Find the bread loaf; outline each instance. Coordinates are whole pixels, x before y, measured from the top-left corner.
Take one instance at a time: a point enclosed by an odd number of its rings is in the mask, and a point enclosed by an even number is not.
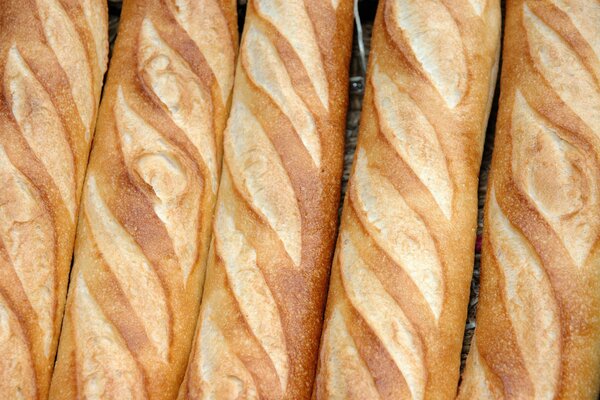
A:
[[[213,238],[197,332],[185,380],[180,390],[180,399],[280,399],[298,400],[310,398],[316,360],[328,274],[335,236],[343,157],[344,118],[347,104],[347,84],[352,28],[352,1],[253,0],[249,2],[236,77],[231,113],[225,134],[223,172],[216,209]]]
[[[174,399],[183,378],[196,323],[210,237],[210,228],[218,184],[222,149],[222,134],[228,113],[237,46],[236,3],[230,0],[125,0],[123,7],[120,29],[100,110],[97,133],[86,179],[78,230],[75,257],[64,324],[50,398],[54,400],[84,398],[115,399]]]
[[[74,240],[77,212],[97,111],[108,53],[106,0],[0,0],[0,399],[46,399],[53,367],[65,300]]]
[[[477,184],[484,137],[496,76],[500,29],[500,1],[380,0],[374,27],[366,91],[356,154],[344,207],[336,254],[334,261],[314,395],[317,399],[451,399],[457,394],[461,348],[472,271],[477,211]]]
[[[600,256],[598,242],[600,231],[600,2],[595,0],[555,0],[533,1],[513,0],[507,2],[507,8],[500,104],[493,162],[486,203],[481,283],[477,315],[477,328],[460,391],[460,399],[598,399],[600,387]]]

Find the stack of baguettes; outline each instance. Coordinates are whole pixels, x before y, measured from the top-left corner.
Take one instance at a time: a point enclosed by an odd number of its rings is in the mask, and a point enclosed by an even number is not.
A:
[[[62,2],[55,0],[0,0],[0,399],[47,399],[64,306],[79,202],[108,54],[106,0],[89,0]]]
[[[598,399],[600,387],[600,252],[598,241],[600,230],[600,2],[595,0],[549,1],[510,0],[507,6],[500,105],[494,154],[486,204],[483,259],[475,341],[471,348],[459,399]]]
[[[316,363],[328,274],[335,237],[343,158],[344,117],[346,112],[348,72],[352,27],[352,1],[252,0],[248,4],[230,117],[225,135],[223,171],[215,217],[213,240],[196,336],[186,376],[179,393],[179,399],[310,399]]]
[[[250,0],[233,90],[237,42],[236,0],[126,0],[87,175],[84,179],[107,58],[107,14],[104,0],[0,0],[0,399],[286,399],[438,399],[455,397],[473,256],[479,163],[497,70],[500,29],[500,0],[379,0],[360,134],[334,262],[318,365],[319,336],[336,225],[343,154],[343,138],[352,19],[352,0]],[[600,0],[508,0],[499,128],[486,205],[483,264],[477,331],[459,394],[459,399],[597,399],[600,389],[600,88]],[[50,387],[78,215],[79,219],[73,271],[56,365]]]
[[[314,395],[315,399],[451,399],[457,394],[461,349],[472,270],[477,212],[477,183],[485,130],[495,84],[500,40],[500,0],[475,1],[381,0],[374,26],[368,76],[357,149],[345,203],[331,281]]]
[[[123,6],[119,33],[99,114],[98,126],[84,188],[71,281],[56,367],[51,386],[50,399],[174,399],[183,378],[196,322],[210,238],[210,228],[220,172],[222,134],[228,113],[238,41],[235,0],[126,0]]]

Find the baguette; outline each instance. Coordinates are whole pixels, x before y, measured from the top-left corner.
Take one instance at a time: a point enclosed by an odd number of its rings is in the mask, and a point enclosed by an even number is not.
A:
[[[210,228],[219,179],[222,150],[222,134],[228,113],[237,47],[236,3],[230,0],[125,0],[123,7],[119,33],[100,110],[97,133],[86,179],[78,230],[74,265],[56,369],[52,382],[50,400],[85,398],[120,399],[174,399],[183,378],[196,324],[210,238]]]
[[[600,254],[598,248],[600,229],[600,2],[595,0],[539,1],[510,0],[507,5],[506,30],[500,104],[494,153],[485,211],[481,282],[476,331],[460,391],[460,399],[598,399],[600,387]]]
[[[0,0],[0,399],[47,399],[65,301],[76,226],[76,218],[108,55],[107,27],[108,23],[106,0],[38,0],[34,1]]]
[[[249,2],[237,72],[231,112],[224,140],[224,163],[204,292],[197,332],[185,380],[180,389],[180,399],[281,399],[299,400],[309,398],[314,375],[328,276],[336,230],[343,159],[344,120],[347,104],[347,84],[352,28],[352,1],[254,0]]]
[[[500,1],[381,0],[375,22],[366,91],[356,154],[344,206],[340,231],[333,267],[314,394],[315,399],[451,399],[457,394],[461,348],[472,272],[477,211],[477,183],[483,143],[496,78],[500,30]]]

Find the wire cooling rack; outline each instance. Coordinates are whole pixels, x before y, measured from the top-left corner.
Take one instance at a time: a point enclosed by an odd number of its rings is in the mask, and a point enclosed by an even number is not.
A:
[[[353,50],[350,68],[349,93],[349,104],[346,128],[344,169],[342,187],[342,193],[344,195],[356,146],[364,89],[365,75],[370,45],[372,27],[378,0],[355,0],[355,34],[353,40]],[[487,130],[479,182],[479,188],[478,221],[474,268],[472,283],[461,358],[461,371],[464,366],[476,324],[475,319],[475,314],[479,291],[480,259],[481,251],[483,220],[483,210],[492,151],[498,106],[499,84],[497,84]],[[117,33],[122,0],[107,0],[109,7],[109,37],[112,50]],[[240,32],[243,26],[247,0],[238,0],[238,15]],[[504,17],[505,0],[502,0],[502,13]]]

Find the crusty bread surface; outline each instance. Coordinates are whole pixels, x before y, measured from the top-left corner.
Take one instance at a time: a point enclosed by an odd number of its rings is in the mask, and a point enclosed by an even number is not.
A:
[[[500,1],[381,0],[375,20],[366,90],[357,149],[345,203],[332,273],[314,395],[315,399],[452,399],[457,393],[461,349],[472,271],[477,211],[477,183],[485,131],[495,84],[500,40]]]
[[[0,0],[0,399],[47,399],[65,302],[79,203],[108,55],[107,25],[108,21],[106,0]]]
[[[198,327],[186,377],[179,394],[179,399],[309,399],[313,381],[329,270],[335,238],[343,157],[343,141],[347,100],[348,69],[352,34],[352,0],[250,0],[248,6],[236,77],[231,113],[225,134],[223,171],[215,215],[214,230]]]
[[[475,338],[468,359],[459,395],[459,399],[598,399],[600,387],[600,249],[598,242],[600,231],[600,2],[595,0],[551,1],[509,0],[507,4],[500,103],[494,153],[485,211],[482,269]]]
[[[222,136],[229,108],[237,48],[236,2],[231,0],[125,0],[116,44],[100,109],[97,132],[86,178],[77,235],[75,258],[56,368],[52,381],[50,399],[55,400],[87,398],[92,399],[175,399],[183,378],[196,324],[210,239],[210,228],[219,180],[222,149]]]

